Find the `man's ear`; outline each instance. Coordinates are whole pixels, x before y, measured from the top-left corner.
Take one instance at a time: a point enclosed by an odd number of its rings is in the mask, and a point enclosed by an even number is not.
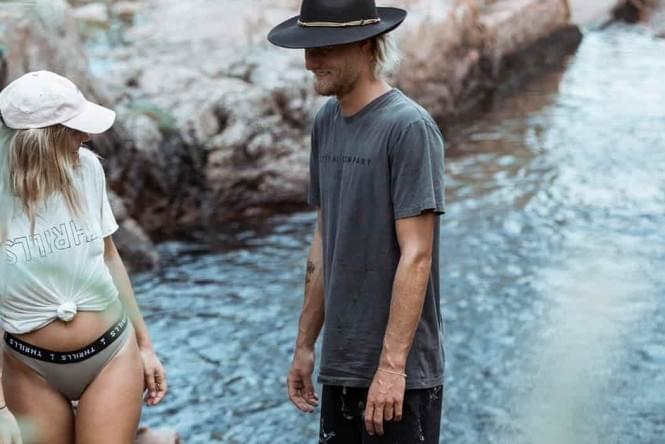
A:
[[[360,48],[367,54],[371,54],[373,50],[374,40],[375,39],[367,39],[360,42],[359,43]]]

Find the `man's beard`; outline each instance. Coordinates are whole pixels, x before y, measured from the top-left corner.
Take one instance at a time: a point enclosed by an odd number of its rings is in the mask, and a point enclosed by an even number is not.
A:
[[[314,85],[316,93],[322,96],[336,96],[341,97],[352,91],[359,77],[359,73],[351,71],[347,69],[340,76],[334,77],[330,75],[326,76],[326,80],[322,81],[315,77],[315,83]]]

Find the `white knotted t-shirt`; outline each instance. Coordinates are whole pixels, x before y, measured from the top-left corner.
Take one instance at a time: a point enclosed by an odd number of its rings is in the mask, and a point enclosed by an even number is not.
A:
[[[72,215],[61,194],[55,194],[38,207],[34,232],[31,233],[29,219],[21,209],[16,209],[7,222],[7,239],[4,244],[5,258],[0,279],[0,318],[4,329],[9,333],[20,334],[36,330],[45,326],[56,319],[71,321],[78,311],[102,311],[118,299],[118,293],[104,259],[104,238],[116,231],[118,227],[108,200],[104,172],[97,156],[82,147],[79,151],[80,163],[74,174],[74,182],[79,194],[82,210],[79,216]]]

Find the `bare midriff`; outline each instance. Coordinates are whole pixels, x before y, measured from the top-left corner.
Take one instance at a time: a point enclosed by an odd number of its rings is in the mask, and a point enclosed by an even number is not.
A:
[[[73,351],[83,348],[93,342],[101,336],[114,324],[119,320],[122,314],[122,303],[117,300],[103,311],[92,312],[88,311],[79,311],[71,321],[67,322],[57,319],[44,327],[28,333],[13,336],[29,344],[46,349],[60,352]]]

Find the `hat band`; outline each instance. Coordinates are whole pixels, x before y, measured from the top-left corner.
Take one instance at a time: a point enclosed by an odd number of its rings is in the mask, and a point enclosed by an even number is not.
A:
[[[300,20],[297,22],[299,26],[308,27],[344,27],[361,26],[379,23],[382,20],[379,18],[375,18],[371,19],[363,19],[354,21],[344,22],[328,22],[322,21],[304,22]]]

